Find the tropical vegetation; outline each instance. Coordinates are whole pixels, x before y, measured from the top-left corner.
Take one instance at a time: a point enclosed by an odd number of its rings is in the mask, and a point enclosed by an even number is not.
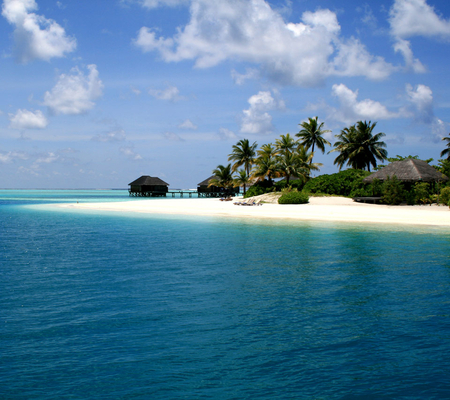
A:
[[[335,148],[329,152],[337,152],[341,153],[336,158],[334,162],[340,169],[346,164],[355,169],[367,169],[370,173],[370,166],[377,167],[377,160],[382,161],[387,160],[386,144],[380,140],[386,134],[382,132],[373,135],[373,131],[376,125],[376,122],[359,121],[354,125],[345,128],[335,137],[339,140],[334,144]]]
[[[450,203],[450,183],[437,185],[420,182],[406,187],[395,177],[384,182],[375,180],[369,184],[363,183],[363,179],[374,170],[384,167],[378,163],[386,161],[391,162],[409,159],[418,159],[418,155],[388,157],[385,142],[381,140],[386,134],[382,132],[375,133],[376,122],[368,121],[359,121],[352,125],[344,128],[335,136],[336,140],[333,145],[323,136],[331,130],[324,129],[324,122],[320,122],[317,116],[301,123],[299,132],[293,136],[289,133],[280,135],[273,143],[265,143],[258,148],[256,141],[252,143],[247,139],[242,139],[232,146],[232,150],[228,157],[230,164],[217,166],[213,171],[214,177],[209,184],[228,189],[235,187],[243,187],[245,197],[251,197],[270,192],[283,192],[283,202],[298,201],[291,199],[313,195],[335,195],[353,197],[365,197],[369,196],[382,197],[387,204],[395,204],[404,200],[409,204],[425,204],[438,199],[438,192],[443,202]],[[333,146],[328,153],[338,153],[333,163],[339,167],[338,173],[311,178],[311,172],[320,170],[322,164],[313,162],[314,154],[317,149],[324,154],[326,146]],[[442,140],[447,141],[446,148],[440,153],[443,158],[433,167],[450,177],[450,134]],[[424,160],[430,164],[433,159]],[[350,169],[342,170],[345,165]]]

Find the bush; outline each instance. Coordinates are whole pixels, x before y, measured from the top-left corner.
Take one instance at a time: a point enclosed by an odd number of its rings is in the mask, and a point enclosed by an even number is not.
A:
[[[406,194],[402,183],[398,179],[395,175],[391,178],[387,178],[383,185],[383,200],[386,204],[393,205],[397,205],[403,202]]]
[[[297,192],[291,191],[293,192],[286,192],[278,199],[278,203],[281,204],[305,204],[309,202],[309,195],[303,192]]]
[[[362,179],[370,174],[370,172],[356,169],[350,169],[329,175],[321,175],[308,181],[304,186],[303,190],[310,193],[319,193],[343,196],[350,196],[352,192],[360,191],[358,192],[365,195],[370,188],[366,190],[366,185],[362,183]],[[372,196],[372,193],[366,195]]]
[[[440,192],[440,196],[439,200],[446,205],[449,205],[450,207],[449,201],[450,203],[450,187],[443,187]]]
[[[417,203],[424,204],[430,204],[431,202],[430,186],[428,183],[422,182],[416,182],[414,186],[414,190],[415,200]]]

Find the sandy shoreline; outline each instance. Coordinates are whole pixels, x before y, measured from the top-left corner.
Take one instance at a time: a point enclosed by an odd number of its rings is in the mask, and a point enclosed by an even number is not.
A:
[[[448,206],[393,206],[356,203],[351,199],[340,197],[312,197],[309,204],[297,205],[264,204],[260,206],[238,206],[230,202],[223,202],[218,199],[158,199],[102,203],[62,204],[58,207],[79,209],[160,214],[216,216],[239,218],[263,218],[297,220],[311,220],[337,222],[366,223],[383,223],[405,225],[439,226],[450,227],[450,211]]]

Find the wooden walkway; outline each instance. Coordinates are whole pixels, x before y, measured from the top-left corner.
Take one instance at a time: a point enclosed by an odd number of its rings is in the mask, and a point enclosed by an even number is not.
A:
[[[198,192],[194,191],[172,190],[167,192],[158,192],[154,191],[140,192],[133,192],[129,189],[129,196],[134,197],[167,197],[167,195],[172,195],[172,197],[176,197],[177,194],[179,194],[179,197],[183,197],[186,195],[190,197],[191,198],[193,194],[198,194],[196,193]]]

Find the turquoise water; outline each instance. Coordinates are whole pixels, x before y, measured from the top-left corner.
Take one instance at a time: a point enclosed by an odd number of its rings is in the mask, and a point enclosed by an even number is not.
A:
[[[86,201],[100,195],[94,191],[45,192],[42,197],[34,191],[21,191],[17,197],[1,191],[0,202],[0,398],[15,399],[393,399],[450,398],[450,231],[424,228],[396,229],[389,227],[290,222],[244,221],[205,217],[178,217],[71,211],[31,206],[56,201]],[[101,194],[102,200],[116,201],[121,193]]]

